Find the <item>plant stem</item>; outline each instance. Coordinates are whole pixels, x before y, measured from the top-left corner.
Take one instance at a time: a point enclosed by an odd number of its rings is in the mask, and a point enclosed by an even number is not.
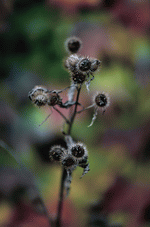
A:
[[[60,188],[59,200],[57,214],[56,223],[56,227],[61,227],[61,223],[62,213],[63,208],[64,192],[64,183],[65,181],[67,176],[67,172],[65,168],[63,168],[62,171],[61,183]],[[74,111],[71,117],[70,116],[70,121],[66,122],[69,125],[67,135],[70,135],[71,133],[72,126],[76,115],[77,113],[77,109],[79,97],[81,89],[81,84],[79,88],[77,88],[77,93],[75,105]]]
[[[60,190],[59,199],[58,207],[57,216],[56,223],[56,227],[60,227],[61,225],[61,219],[62,213],[63,203],[64,195],[63,197],[64,192],[63,194],[64,190],[64,183],[67,176],[67,172],[65,168],[63,168],[61,180]]]
[[[67,135],[70,135],[71,133],[72,126],[76,115],[77,113],[77,109],[79,97],[81,89],[81,84],[79,88],[77,88],[77,93],[75,106],[74,111],[70,119],[70,125],[69,126]]]

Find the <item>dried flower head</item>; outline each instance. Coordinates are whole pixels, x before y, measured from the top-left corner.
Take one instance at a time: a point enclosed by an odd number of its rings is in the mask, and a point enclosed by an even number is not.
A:
[[[49,106],[53,106],[58,105],[62,103],[62,99],[61,98],[56,91],[49,93],[49,98],[47,102]]]
[[[101,61],[97,59],[90,59],[91,63],[91,69],[90,67],[91,72],[95,72],[96,71],[100,68],[101,64]]]
[[[72,53],[77,53],[80,48],[81,48],[82,42],[78,37],[71,37],[67,39],[65,43],[66,50]]]
[[[61,159],[62,154],[66,152],[65,148],[64,148],[59,145],[55,145],[53,146],[52,146],[49,152],[49,156],[51,160],[58,161],[62,160]]]
[[[87,83],[88,87],[90,83],[94,78],[93,73],[97,70],[99,69],[100,65],[100,61],[97,59],[86,57],[80,56],[76,54],[72,54],[65,60],[64,64],[65,66],[71,74],[72,80],[76,83],[83,83],[86,79],[86,75],[88,79],[90,74],[92,75],[92,78],[87,81],[88,85]]]
[[[83,143],[77,142],[79,143],[74,143],[69,146],[69,151],[80,163],[83,159],[84,161],[86,157],[86,160],[88,156],[88,152],[85,146],[86,145],[81,144]]]
[[[94,98],[94,102],[92,106],[90,107],[95,107],[95,112],[94,112],[92,120],[89,126],[88,127],[92,126],[94,122],[96,119],[98,112],[99,109],[101,109],[103,113],[105,112],[107,107],[109,106],[110,102],[110,101],[109,97],[107,93],[101,92],[103,93],[97,93],[97,94]]]
[[[66,69],[67,68],[69,71],[70,72],[72,73],[77,72],[77,68],[76,68],[78,61],[79,63],[80,58],[77,54],[73,54],[71,55],[66,59],[64,63]]]
[[[83,56],[82,59],[81,57],[77,64],[76,68],[78,69],[75,69],[79,72],[87,74],[88,73],[90,73],[91,63],[89,58],[87,57],[84,58]]]
[[[76,159],[70,154],[69,154],[66,152],[62,154],[61,158],[61,162],[64,168],[69,171],[71,172],[77,167],[78,163]]]
[[[43,106],[45,106],[46,105],[49,97],[49,93],[48,89],[45,88],[41,86],[36,86],[29,92],[28,96],[31,101],[36,105],[40,107]]]
[[[78,72],[74,73],[72,73],[71,76],[72,79],[75,84],[81,84],[85,81],[86,77],[86,75],[82,73]]]
[[[83,168],[83,173],[81,177],[81,178],[90,170],[89,165],[89,163],[87,163],[88,159],[88,152],[85,146],[86,145],[82,145],[84,144],[80,142],[76,143],[73,143],[69,145],[68,153],[70,154],[77,160],[79,167]]]
[[[95,104],[99,107],[103,108],[103,110],[106,109],[106,108],[109,104],[110,103],[108,94],[107,94],[103,92],[102,93],[98,93],[95,98]]]

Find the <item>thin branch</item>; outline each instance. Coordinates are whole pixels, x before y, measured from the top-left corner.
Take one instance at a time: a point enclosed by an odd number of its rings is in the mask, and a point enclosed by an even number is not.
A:
[[[42,122],[39,126],[39,128],[42,124],[43,126],[43,122],[44,124],[51,115],[52,113],[52,109],[51,112],[47,117],[46,117],[44,121],[42,121]]]
[[[77,113],[81,113],[82,112],[95,106],[95,104],[93,104],[87,107],[82,109],[83,110],[77,111]]]
[[[61,90],[54,90],[50,91],[51,93],[56,92],[56,93],[60,93],[72,87],[74,87],[73,83],[72,85],[69,86]]]
[[[58,110],[55,106],[52,107],[63,117],[66,122],[66,123],[70,125],[70,121]]]

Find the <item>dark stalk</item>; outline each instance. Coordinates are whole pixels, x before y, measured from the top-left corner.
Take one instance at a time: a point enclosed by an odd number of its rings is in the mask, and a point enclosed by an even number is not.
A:
[[[70,126],[69,126],[67,135],[70,135],[71,133],[72,126],[76,115],[77,113],[77,109],[79,97],[81,89],[81,84],[78,88],[77,86],[77,93],[75,106],[74,111],[70,119]]]
[[[63,168],[62,171],[61,183],[60,188],[59,200],[58,205],[57,215],[56,222],[56,227],[61,227],[62,210],[63,210],[64,193],[64,184],[67,176],[67,172],[65,168]],[[71,121],[65,122],[69,124],[68,130],[66,134],[66,135],[70,135],[71,133],[71,131],[75,117],[77,113],[77,109],[79,97],[81,89],[81,84],[79,88],[77,88],[77,93],[75,105],[74,111],[71,117],[70,116],[70,120]]]
[[[67,172],[65,168],[63,168],[62,171],[61,183],[60,188],[59,200],[58,205],[57,216],[56,223],[56,227],[61,227],[61,220],[63,207],[64,193],[64,183],[66,179],[67,175]]]

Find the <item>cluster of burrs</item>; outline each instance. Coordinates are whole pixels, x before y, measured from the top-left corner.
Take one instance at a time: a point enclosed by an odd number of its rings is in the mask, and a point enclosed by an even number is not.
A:
[[[82,178],[90,169],[89,170],[88,156],[88,152],[85,145],[83,143],[79,142],[74,142],[71,137],[72,136],[66,135],[65,138],[67,145],[67,149],[59,145],[55,145],[51,147],[49,154],[51,160],[55,161],[60,162],[62,166],[66,169],[67,173],[67,177],[65,181],[65,187],[68,195],[69,191],[72,177],[72,175],[73,170],[75,170],[77,166],[83,168],[83,173],[81,177]]]
[[[62,104],[62,100],[60,96],[59,97],[59,92],[55,91],[50,91],[42,86],[35,86],[29,93],[28,95],[30,100],[36,105],[40,107],[43,106],[47,105],[50,106],[60,105]]]
[[[64,65],[70,75],[71,81],[71,85],[61,90],[49,90],[42,86],[36,86],[30,91],[28,96],[32,103],[39,107],[48,106],[52,109],[56,110],[63,118],[68,125],[68,130],[66,134],[63,130],[67,146],[67,149],[59,145],[52,146],[49,153],[50,159],[54,161],[60,162],[67,174],[64,184],[68,195],[70,187],[72,177],[72,173],[76,168],[78,166],[84,169],[81,178],[90,170],[88,160],[88,152],[84,144],[80,142],[74,142],[70,134],[72,125],[76,114],[78,114],[90,108],[94,108],[95,109],[91,123],[89,126],[92,126],[96,118],[99,108],[104,113],[106,109],[109,104],[109,98],[107,93],[101,92],[97,92],[93,99],[93,104],[85,108],[79,101],[79,96],[82,86],[85,82],[88,92],[90,83],[94,78],[94,74],[100,67],[101,63],[98,59],[79,55],[77,53],[81,47],[82,41],[76,37],[72,37],[67,39],[65,43],[66,48],[70,55],[64,60]],[[74,107],[74,111],[69,119],[61,112],[61,108],[66,108],[66,109]],[[68,99],[65,103],[61,97],[61,93],[69,88],[68,95]],[[46,121],[51,114],[49,114],[42,124]],[[76,91],[76,100],[74,97]],[[77,108],[80,107],[80,110]]]
[[[77,84],[81,84],[84,82],[85,82],[88,90],[89,90],[89,86],[91,81],[94,79],[94,75],[93,74],[100,68],[101,64],[100,60],[93,58],[83,56],[75,54],[78,52],[82,45],[82,43],[80,39],[76,37],[71,37],[66,40],[65,45],[67,50],[70,54],[64,62],[64,65],[65,67],[69,72],[73,83]]]
[[[68,87],[64,89],[60,90],[53,90],[51,91],[46,88],[42,86],[35,86],[29,93],[29,97],[32,102],[33,103],[39,107],[48,106],[55,109],[65,120],[67,124],[70,121],[58,110],[56,106],[58,106],[61,108],[69,108],[74,105],[82,106],[82,110],[81,110],[76,113],[80,113],[83,111],[93,107],[95,109],[91,123],[89,126],[92,126],[97,116],[98,110],[100,109],[104,113],[109,104],[110,103],[108,94],[104,92],[98,92],[93,98],[93,104],[87,107],[83,107],[79,102],[73,101],[75,91],[85,82],[86,86],[89,92],[89,87],[90,83],[94,78],[94,74],[100,67],[101,63],[98,59],[94,58],[77,55],[77,53],[81,47],[82,43],[80,39],[76,37],[71,37],[66,40],[65,44],[66,48],[70,55],[65,59],[64,63],[65,67],[69,72],[71,79],[71,85]],[[67,89],[69,89],[68,95],[68,99],[64,104],[63,102],[60,93],[66,90]],[[41,123],[43,124],[51,114],[47,115],[49,116]]]

